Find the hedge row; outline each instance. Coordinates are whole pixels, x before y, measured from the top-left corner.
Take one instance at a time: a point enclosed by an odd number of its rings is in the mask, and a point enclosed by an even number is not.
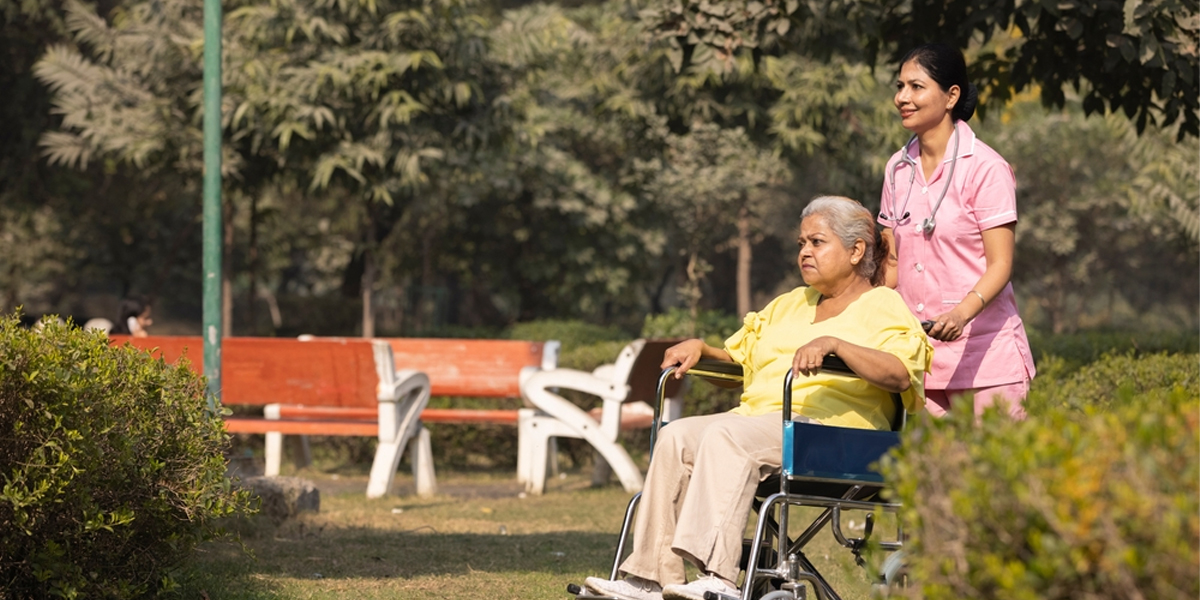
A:
[[[902,519],[910,538],[906,551],[913,585],[906,594],[928,600],[970,598],[1049,600],[1059,598],[1124,599],[1128,598],[1193,599],[1200,596],[1200,386],[1200,356],[1159,354],[1137,358],[1130,354],[1110,355],[1059,381],[1042,380],[1032,396],[1029,419],[1014,423],[998,412],[988,412],[978,423],[968,411],[944,420],[917,419],[894,458],[882,467],[905,508]]]

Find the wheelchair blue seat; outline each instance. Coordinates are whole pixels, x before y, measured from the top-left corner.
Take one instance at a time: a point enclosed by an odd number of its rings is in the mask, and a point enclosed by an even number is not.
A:
[[[784,423],[782,468],[783,474],[794,479],[835,482],[856,482],[883,485],[883,477],[870,468],[885,453],[900,442],[899,432],[826,426],[793,421]]]

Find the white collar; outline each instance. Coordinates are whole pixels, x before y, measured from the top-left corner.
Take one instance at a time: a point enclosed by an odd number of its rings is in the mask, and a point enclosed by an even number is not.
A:
[[[955,130],[960,139],[959,142],[959,153],[957,158],[969,157],[974,155],[977,136],[966,122],[960,120],[955,123]],[[919,149],[917,151],[918,157],[911,156],[913,147],[919,148],[919,140],[914,136],[901,148],[902,160],[913,164],[919,156]],[[956,157],[951,156],[944,159],[942,164],[950,162]]]

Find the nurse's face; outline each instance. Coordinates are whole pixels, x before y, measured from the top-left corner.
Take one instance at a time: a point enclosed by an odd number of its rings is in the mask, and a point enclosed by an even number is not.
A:
[[[845,247],[840,239],[829,226],[824,215],[814,214],[807,217],[802,221],[798,241],[799,250],[798,263],[805,283],[823,293],[827,293],[839,289],[856,277],[855,264],[862,256],[861,240],[850,248]]]
[[[951,86],[950,90],[943,90],[940,86],[919,64],[916,60],[910,60],[902,66],[896,85],[894,100],[895,105],[899,111],[903,127],[919,135],[945,122],[952,124],[951,110],[958,100],[960,91],[958,86]]]

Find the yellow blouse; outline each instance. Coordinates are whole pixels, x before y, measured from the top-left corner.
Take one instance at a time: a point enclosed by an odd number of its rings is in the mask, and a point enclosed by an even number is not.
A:
[[[730,356],[745,368],[741,404],[731,412],[751,416],[781,411],[783,381],[798,348],[817,337],[828,335],[854,344],[887,352],[900,359],[909,373],[910,386],[901,396],[906,410],[912,414],[924,405],[924,375],[931,363],[933,350],[918,321],[896,291],[885,287],[876,287],[863,294],[836,317],[813,323],[820,293],[810,287],[800,287],[774,299],[763,310],[746,314],[743,328],[726,340],[725,347]],[[861,379],[823,371],[813,376],[798,375],[793,381],[793,412],[828,425],[889,430],[894,407],[890,393],[873,386]]]

